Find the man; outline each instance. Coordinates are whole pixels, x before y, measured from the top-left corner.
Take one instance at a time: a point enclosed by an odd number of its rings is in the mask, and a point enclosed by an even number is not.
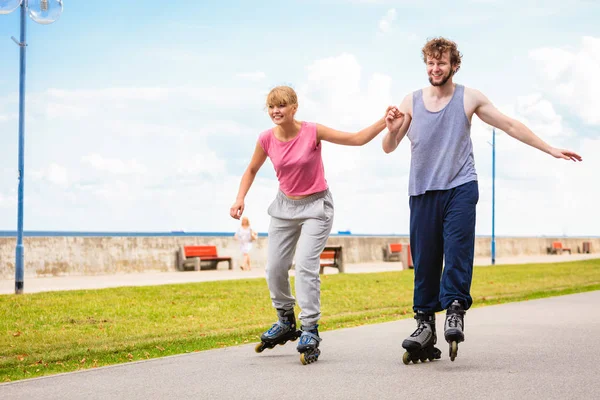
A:
[[[470,289],[472,279],[475,236],[476,205],[479,197],[470,131],[472,117],[475,113],[482,121],[499,129],[518,140],[557,158],[581,162],[581,157],[572,151],[554,148],[542,140],[523,124],[502,114],[492,104],[481,92],[454,83],[453,78],[461,66],[461,55],[455,43],[444,38],[434,38],[426,43],[422,50],[430,86],[406,95],[398,109],[405,117],[399,119],[397,110],[390,110],[386,122],[388,131],[381,144],[385,153],[393,152],[406,135],[411,142],[411,164],[409,180],[410,230],[411,251],[415,268],[413,308],[418,327],[401,345],[407,350],[403,358],[404,364],[440,358],[440,351],[434,347],[437,340],[435,328],[435,312],[447,310],[445,324],[445,338],[450,345],[450,357],[453,362],[457,354],[458,344],[464,340],[464,314],[472,304]]]

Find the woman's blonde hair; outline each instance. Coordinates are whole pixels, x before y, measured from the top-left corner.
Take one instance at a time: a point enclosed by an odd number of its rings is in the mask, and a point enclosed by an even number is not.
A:
[[[298,105],[298,101],[296,92],[292,88],[288,86],[277,86],[271,90],[267,96],[266,103],[267,107],[274,106],[291,106]]]

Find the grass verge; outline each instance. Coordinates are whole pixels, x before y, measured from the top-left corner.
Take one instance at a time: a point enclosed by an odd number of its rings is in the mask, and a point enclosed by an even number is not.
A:
[[[268,290],[264,279],[238,280],[144,287],[129,287],[95,290],[52,292],[0,296],[0,383],[58,373],[255,342],[260,334],[274,322],[275,314],[270,304]],[[322,308],[321,331],[395,320],[412,316],[413,270],[397,272],[329,275],[322,276]],[[600,290],[600,259],[566,263],[515,265],[475,268],[472,292],[474,307],[596,290]]]

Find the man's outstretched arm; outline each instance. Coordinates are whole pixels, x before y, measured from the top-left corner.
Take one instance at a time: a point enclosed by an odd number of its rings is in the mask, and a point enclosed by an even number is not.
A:
[[[503,114],[479,91],[470,89],[471,93],[474,97],[475,105],[476,103],[475,113],[482,121],[499,129],[505,132],[512,137],[522,142],[540,150],[557,158],[575,161],[582,161],[582,157],[571,150],[559,149],[553,147],[534,134],[529,128],[522,123]]]

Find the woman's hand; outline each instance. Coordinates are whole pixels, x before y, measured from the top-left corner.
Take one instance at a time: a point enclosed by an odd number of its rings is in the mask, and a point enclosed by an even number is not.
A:
[[[245,207],[244,200],[236,200],[235,202],[230,209],[230,216],[235,219],[239,220],[243,213]]]

